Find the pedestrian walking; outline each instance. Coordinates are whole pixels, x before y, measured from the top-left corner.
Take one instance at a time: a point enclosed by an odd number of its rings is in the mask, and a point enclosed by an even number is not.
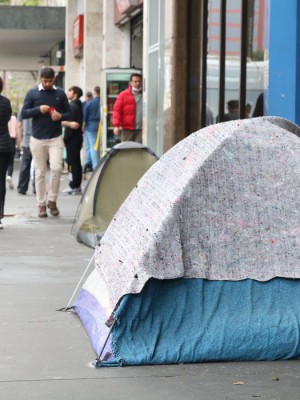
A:
[[[27,92],[21,114],[23,119],[32,118],[32,135],[30,141],[30,147],[35,167],[35,182],[38,208],[39,210],[38,217],[47,217],[47,205],[52,216],[58,216],[57,199],[59,191],[62,166],[64,144],[62,134],[62,127],[61,122],[70,119],[70,106],[66,95],[62,89],[55,86],[55,73],[53,69],[49,67],[45,67],[40,71],[40,84],[31,89]],[[50,179],[47,199],[46,181],[47,163],[49,159],[50,169]]]
[[[223,122],[232,121],[230,120],[235,120],[239,119],[239,100],[236,100],[232,99],[227,102],[227,106],[228,112],[224,114],[224,121],[221,122]],[[219,116],[217,116],[216,121],[217,123],[221,121],[219,121]]]
[[[113,118],[114,134],[118,136],[121,132],[121,141],[135,141],[142,144],[142,78],[141,74],[133,73],[130,78],[130,83],[129,87],[118,94],[113,110]]]
[[[92,163],[91,152],[87,138],[87,135],[85,131],[85,127],[83,123],[83,137],[85,153],[84,163],[83,172],[85,174],[88,172],[92,172],[93,170]],[[82,104],[82,108],[84,112],[86,104],[93,99],[93,96],[91,91],[87,91],[85,96],[85,100]]]
[[[251,116],[252,107],[250,103],[247,103],[245,107],[245,116],[246,118],[250,118]]]
[[[17,118],[15,114],[12,114],[10,119],[8,123],[8,127],[9,133],[12,143],[12,147],[13,151],[12,151],[8,168],[7,172],[6,183],[8,188],[12,190],[14,189],[14,187],[12,179],[14,168],[14,163],[16,152],[16,145],[19,151],[21,147],[21,134]]]
[[[98,151],[94,149],[97,137],[98,129],[100,121],[100,87],[96,86],[93,91],[93,99],[85,104],[84,111],[84,126],[86,138],[90,151],[92,162],[92,166],[94,170],[98,163],[99,158]]]
[[[63,121],[62,124],[65,128],[64,137],[64,142],[66,147],[68,170],[70,178],[69,186],[62,192],[72,194],[81,194],[82,171],[81,158],[80,154],[83,142],[83,131],[82,133],[83,115],[82,104],[80,99],[83,94],[82,89],[77,86],[71,86],[68,92],[67,96],[70,101],[71,121]]]
[[[31,165],[32,161],[32,156],[30,148],[30,139],[32,131],[32,118],[23,120],[20,112],[19,119],[20,126],[22,141],[22,152],[20,170],[19,175],[19,179],[17,189],[18,193],[24,195],[27,193],[30,180]],[[33,192],[35,192],[34,178],[33,180]]]
[[[2,220],[4,216],[4,208],[6,192],[6,175],[10,160],[13,150],[8,128],[8,123],[11,117],[12,113],[11,105],[9,100],[1,94],[3,89],[3,81],[0,76],[0,229],[3,229]]]

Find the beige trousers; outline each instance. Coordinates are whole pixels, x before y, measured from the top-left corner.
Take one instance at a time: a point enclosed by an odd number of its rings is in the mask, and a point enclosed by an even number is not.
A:
[[[64,145],[62,136],[52,139],[45,139],[41,140],[31,137],[30,142],[30,147],[34,161],[35,173],[35,181],[37,202],[39,206],[46,205],[47,197],[46,177],[47,169],[47,162],[49,159],[50,167],[50,180],[48,190],[48,200],[52,201],[56,201],[58,196],[60,184],[60,180],[62,168],[63,153]]]
[[[127,141],[134,141],[142,144],[142,129],[130,130],[125,130],[125,129],[121,131],[121,140],[122,142]]]

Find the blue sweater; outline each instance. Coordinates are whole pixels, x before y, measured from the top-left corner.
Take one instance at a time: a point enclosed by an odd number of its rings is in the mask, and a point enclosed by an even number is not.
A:
[[[23,119],[32,118],[32,136],[37,139],[50,139],[58,137],[62,134],[62,130],[61,121],[70,119],[70,106],[66,95],[62,89],[56,87],[50,90],[39,90],[38,86],[29,90],[25,98],[21,114]],[[62,119],[59,121],[52,121],[50,114],[42,114],[40,111],[40,105],[47,105],[55,108],[58,112],[62,114]]]
[[[87,102],[84,108],[84,114],[85,130],[93,132],[97,132],[100,120],[100,97],[96,96],[98,97],[94,97],[91,101]]]

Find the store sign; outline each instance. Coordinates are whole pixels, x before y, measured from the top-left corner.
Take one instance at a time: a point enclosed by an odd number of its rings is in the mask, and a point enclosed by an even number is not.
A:
[[[134,17],[136,15],[142,12],[143,2],[143,0],[115,0],[115,24],[124,24]]]
[[[73,48],[75,49],[82,48],[84,43],[84,15],[78,15],[75,19],[73,25]]]

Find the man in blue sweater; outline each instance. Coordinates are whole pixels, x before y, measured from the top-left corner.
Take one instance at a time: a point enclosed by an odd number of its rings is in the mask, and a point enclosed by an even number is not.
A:
[[[93,99],[86,104],[84,108],[84,127],[86,138],[88,142],[92,161],[92,166],[94,170],[98,163],[98,151],[94,149],[97,137],[98,129],[100,121],[100,87],[96,86],[93,91]]]
[[[41,70],[40,77],[40,84],[27,92],[22,110],[22,119],[32,118],[32,135],[30,141],[30,148],[34,162],[35,168],[35,180],[37,200],[39,211],[39,217],[47,217],[46,204],[52,216],[59,216],[59,211],[56,204],[59,191],[63,154],[64,144],[62,136],[62,126],[61,122],[70,119],[70,106],[66,95],[64,91],[54,85],[55,77],[54,69],[46,67]],[[48,191],[48,204],[47,201],[46,179],[47,164],[49,159],[51,173]]]

